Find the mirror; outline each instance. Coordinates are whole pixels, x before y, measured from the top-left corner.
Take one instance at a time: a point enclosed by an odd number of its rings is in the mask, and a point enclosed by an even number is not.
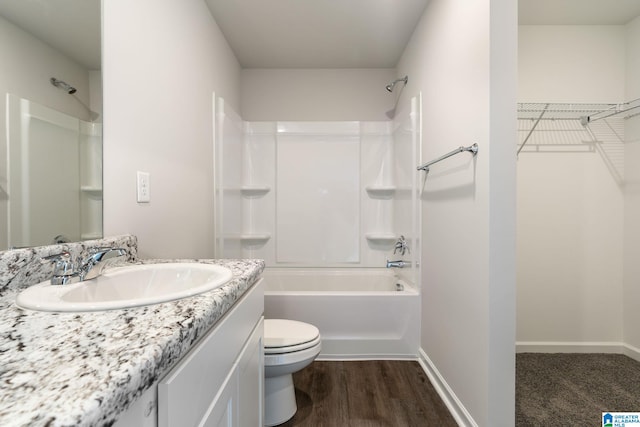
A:
[[[36,1],[0,0],[0,50],[2,54],[3,72],[0,76],[0,228],[0,250],[16,247],[44,245],[65,241],[76,241],[102,237],[102,153],[101,4],[100,0],[58,0]]]

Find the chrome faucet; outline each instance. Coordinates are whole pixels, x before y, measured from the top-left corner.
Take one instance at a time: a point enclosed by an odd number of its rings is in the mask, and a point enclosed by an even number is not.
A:
[[[105,269],[107,267],[124,258],[127,254],[126,250],[122,248],[111,248],[108,247],[104,248],[98,248],[91,251],[89,256],[82,262],[79,268],[81,273],[80,277],[80,281],[93,279],[101,275]]]
[[[53,274],[49,282],[53,285],[61,285],[74,282],[78,280],[78,275],[75,262],[74,263],[69,252],[65,251],[61,253],[43,257],[44,260],[49,260],[54,262]]]
[[[405,261],[401,260],[391,261],[387,260],[386,263],[386,268],[401,268],[408,267],[412,266],[410,261]]]
[[[55,262],[53,273],[51,280],[51,285],[62,285],[75,282],[93,279],[101,275],[106,267],[119,260],[123,259],[127,254],[126,250],[121,248],[105,248],[97,248],[91,250],[89,256],[79,263],[74,262],[69,252],[64,252],[43,258]]]
[[[401,235],[395,244],[393,253],[395,254],[399,251],[401,255],[405,255],[406,253],[410,253],[410,249],[408,244],[403,235]]]

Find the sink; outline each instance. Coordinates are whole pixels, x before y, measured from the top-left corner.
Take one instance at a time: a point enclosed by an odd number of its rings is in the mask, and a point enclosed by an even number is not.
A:
[[[21,292],[16,299],[16,304],[20,307],[33,310],[63,312],[81,312],[107,310],[149,305],[180,299],[215,289],[227,283],[232,278],[232,272],[227,268],[217,265],[194,263],[160,263],[156,264],[132,265],[110,269],[95,279],[64,285],[51,285],[49,281],[34,285]]]

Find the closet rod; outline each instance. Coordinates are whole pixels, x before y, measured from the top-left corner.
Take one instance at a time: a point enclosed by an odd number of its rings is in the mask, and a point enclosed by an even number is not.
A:
[[[473,145],[466,147],[461,146],[458,148],[436,159],[417,167],[417,170],[423,170],[428,173],[430,166],[443,160],[456,154],[467,151],[470,152],[475,156],[478,151],[478,144],[474,143]]]
[[[639,104],[622,109],[616,109],[612,112],[609,112],[609,110],[605,110],[601,112],[592,115],[586,116],[586,118],[581,117],[581,121],[584,125],[586,120],[586,123],[597,121],[597,120],[606,119],[613,116],[631,111],[640,108],[640,103],[637,102],[640,101],[640,98],[631,101],[624,104],[622,104],[627,106],[631,105],[635,103]],[[595,117],[599,114],[603,114],[608,112],[609,114],[599,117]],[[634,116],[638,113],[629,116],[627,117]]]

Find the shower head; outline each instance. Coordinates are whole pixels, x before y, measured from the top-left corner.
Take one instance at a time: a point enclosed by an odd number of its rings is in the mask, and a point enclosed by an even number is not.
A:
[[[57,88],[62,90],[71,95],[75,94],[78,90],[76,88],[61,80],[51,77],[50,79],[50,83]],[[77,96],[72,97],[89,113],[89,119],[92,123],[101,115],[93,111]]]
[[[63,90],[69,94],[73,94],[76,92],[76,88],[73,87],[67,83],[61,80],[60,80],[53,77],[50,80],[51,84],[56,87]]]
[[[408,82],[408,76],[405,76],[405,77],[397,79],[386,86],[386,90],[392,93],[395,86],[397,83],[402,81],[406,85]]]

